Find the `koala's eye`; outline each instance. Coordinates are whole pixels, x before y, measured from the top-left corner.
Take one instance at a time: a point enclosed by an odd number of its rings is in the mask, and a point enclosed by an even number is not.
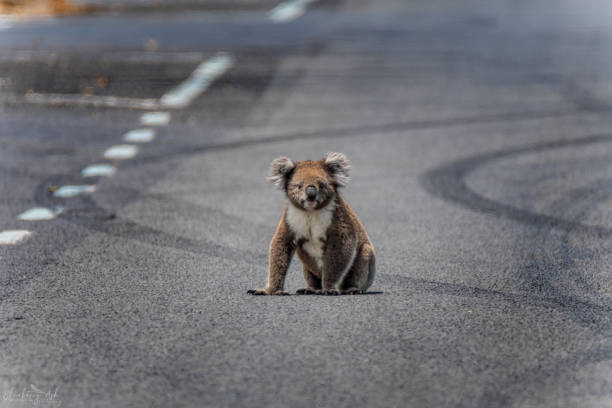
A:
[[[291,186],[294,188],[296,188],[301,189],[303,186],[303,182],[299,182],[301,183],[296,183]]]
[[[319,181],[318,184],[319,189],[323,189],[325,187],[325,183],[324,183],[321,181]]]

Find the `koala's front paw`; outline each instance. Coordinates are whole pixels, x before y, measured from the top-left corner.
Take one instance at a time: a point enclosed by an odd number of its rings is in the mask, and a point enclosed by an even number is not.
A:
[[[280,295],[284,296],[285,295],[289,295],[289,293],[279,290],[271,292],[269,292],[265,289],[256,289],[254,290],[252,289],[247,291],[247,293],[253,295],[257,296],[264,295]]]
[[[350,288],[345,291],[344,294],[349,295],[359,295],[364,293],[364,291],[360,289],[353,287],[354,288]]]
[[[341,295],[340,294],[340,293],[337,289],[333,289],[323,289],[321,292],[322,295],[333,296]]]
[[[298,289],[296,292],[296,294],[301,295],[311,295],[320,294],[321,291],[319,290],[308,288],[304,288],[302,289]]]

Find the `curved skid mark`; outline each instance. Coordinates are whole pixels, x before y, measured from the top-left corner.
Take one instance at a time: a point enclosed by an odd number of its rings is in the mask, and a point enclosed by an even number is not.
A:
[[[600,305],[580,300],[570,296],[559,295],[555,297],[537,297],[527,294],[517,294],[458,284],[434,281],[403,276],[394,274],[383,273],[379,276],[395,278],[405,282],[407,286],[417,291],[426,291],[448,296],[456,296],[466,298],[476,298],[519,305],[520,304],[530,303],[534,306],[553,309],[563,313],[573,320],[593,330],[602,332],[611,330],[612,307]]]
[[[91,230],[133,240],[156,246],[172,248],[200,254],[235,260],[251,259],[255,262],[262,262],[267,260],[267,255],[224,246],[209,240],[198,240],[176,235],[128,220],[122,219],[99,205],[93,197],[85,195],[79,197],[79,208],[67,208],[58,218]],[[48,185],[66,180],[65,176],[52,176],[40,184],[36,191],[36,202],[42,206],[57,207],[57,201],[48,190]],[[124,188],[117,203],[118,207],[124,206],[141,197],[140,191]]]
[[[468,187],[465,180],[468,174],[477,168],[495,160],[517,155],[561,148],[607,142],[612,141],[612,134],[600,134],[577,139],[557,141],[492,152],[463,159],[447,164],[427,172],[420,179],[421,185],[431,194],[451,203],[457,204],[474,211],[543,227],[547,226],[553,228],[606,238],[612,237],[612,229],[571,221],[558,217],[534,212],[495,201],[478,194]]]
[[[281,142],[326,138],[326,139],[368,135],[372,133],[389,133],[421,129],[433,129],[437,128],[511,121],[540,119],[579,115],[585,113],[592,113],[592,111],[570,110],[566,111],[520,112],[515,112],[468,117],[462,117],[434,120],[410,121],[370,125],[302,132],[260,137],[223,143],[212,143],[183,147],[160,154],[138,157],[126,164],[126,166],[136,166],[149,162],[157,162],[167,160],[174,157],[188,156],[214,150],[227,150]]]
[[[555,226],[547,225],[536,230],[534,242],[550,243],[548,247],[556,251],[552,253],[542,253],[538,247],[533,247],[528,251],[527,264],[517,272],[519,279],[528,284],[530,289],[554,294],[556,296],[561,296],[557,285],[559,281],[572,281],[580,285],[584,292],[595,292],[596,288],[577,270],[576,260],[583,258],[591,259],[594,255],[591,250],[576,247],[571,244],[571,240],[574,230],[564,230],[562,236],[558,238],[550,232]],[[591,185],[574,189],[561,199],[556,201],[552,208],[555,213],[569,214],[573,220],[583,219],[588,215],[590,210],[604,200],[609,199],[612,194],[610,180],[601,180]]]

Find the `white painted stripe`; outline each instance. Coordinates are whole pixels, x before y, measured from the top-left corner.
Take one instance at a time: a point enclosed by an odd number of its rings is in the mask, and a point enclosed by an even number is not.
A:
[[[303,15],[306,11],[307,5],[315,0],[290,0],[279,4],[268,13],[268,17],[275,23],[284,23],[295,19]]]
[[[68,198],[76,196],[82,194],[86,194],[95,192],[97,186],[93,185],[65,185],[67,186],[62,186],[52,193],[54,197],[63,198]]]
[[[0,16],[0,30],[3,30],[11,28],[13,23],[12,22],[8,17],[6,17]]]
[[[147,112],[142,115],[140,119],[140,123],[144,126],[163,126],[168,125],[171,117],[169,112]]]
[[[24,95],[24,100],[29,103],[48,105],[74,105],[100,107],[127,108],[134,109],[154,109],[158,107],[159,103],[157,99],[149,98],[132,98],[109,96],[82,95],[64,94],[51,94],[29,93]]]
[[[131,143],[144,143],[152,141],[155,137],[155,133],[153,129],[143,128],[145,129],[135,129],[128,132],[123,135],[123,141]]]
[[[173,108],[183,108],[187,106],[204,91],[220,76],[233,65],[233,59],[230,55],[223,53],[219,54],[200,64],[186,80],[165,94],[159,99],[162,106]]]
[[[62,209],[61,207],[52,208],[52,209],[41,207],[35,207],[24,212],[19,215],[18,219],[26,221],[31,221],[50,220],[54,218],[61,213]]]
[[[201,52],[148,52],[118,51],[117,50],[105,52],[101,51],[96,53],[96,60],[105,63],[112,63],[117,62],[124,63],[128,62],[133,63],[145,64],[149,63],[153,64],[168,63],[200,63],[207,55]],[[57,51],[49,50],[4,50],[0,55],[0,61],[25,62],[29,62],[37,60],[42,61],[59,56]],[[2,24],[2,17],[0,17],[0,24]],[[8,24],[12,24],[9,18]]]
[[[0,233],[0,245],[13,245],[18,244],[22,242],[29,237],[32,233],[26,230],[6,230],[1,232]]]
[[[111,160],[121,160],[128,159],[133,157],[137,154],[138,150],[137,146],[131,145],[116,145],[111,147],[104,152],[104,157]]]
[[[81,173],[83,177],[111,176],[115,173],[116,169],[113,165],[107,164],[94,164],[87,167],[83,169]]]

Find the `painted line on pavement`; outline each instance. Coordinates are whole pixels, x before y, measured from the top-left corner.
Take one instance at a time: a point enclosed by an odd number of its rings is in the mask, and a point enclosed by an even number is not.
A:
[[[0,17],[0,30],[3,30],[11,28],[13,24],[11,19],[10,19],[6,17]]]
[[[121,160],[128,159],[134,157],[138,153],[138,149],[136,146],[123,144],[124,145],[116,145],[112,146],[105,151],[103,155],[106,158],[112,160]]]
[[[152,141],[155,137],[155,130],[146,128],[142,128],[140,129],[135,129],[128,132],[123,135],[123,141],[130,143],[146,143]]]
[[[146,126],[166,126],[170,121],[171,116],[169,112],[147,112],[140,117],[140,121],[141,125]]]
[[[82,106],[107,107],[137,109],[156,109],[159,105],[158,100],[153,98],[132,98],[109,96],[81,95],[67,94],[58,94],[28,93],[24,95],[24,100],[29,103],[47,105],[77,105]]]
[[[108,164],[94,164],[88,166],[81,171],[81,175],[84,177],[93,177],[104,176],[109,177],[113,175],[116,171],[115,166]]]
[[[56,105],[63,105],[67,104],[100,107],[114,107],[136,109],[155,109],[161,106],[172,108],[184,108],[200,95],[219,77],[233,65],[234,59],[231,55],[224,53],[219,53],[200,64],[187,79],[158,99],[146,98],[129,98],[109,96],[98,96],[63,94],[49,94],[29,93],[24,96],[26,102],[37,104]],[[23,221],[32,221],[51,220],[62,212],[62,207],[51,208],[35,207],[21,213],[17,218]],[[103,155],[106,159],[115,160],[130,159],[138,153],[138,147],[131,144],[121,144],[112,146],[104,151]],[[53,192],[53,196],[59,198],[69,198],[84,194],[89,194],[96,191],[96,185],[64,185]],[[144,127],[126,132],[123,136],[123,141],[130,143],[145,143],[154,140],[156,130]],[[170,112],[161,112],[147,112],[140,117],[140,123],[144,126],[167,126],[171,117]],[[28,238],[32,233],[26,230],[5,230],[0,233],[0,245],[12,245],[22,242]],[[82,177],[112,176],[116,171],[116,167],[110,164],[93,164],[84,168],[81,172]],[[0,18],[0,31],[4,20]],[[306,5],[310,0],[304,0]]]
[[[225,53],[220,53],[200,64],[186,80],[162,96],[159,101],[162,106],[170,108],[183,108],[187,106],[204,91],[219,77],[231,67],[234,61],[233,57]]]
[[[291,0],[280,3],[276,7],[269,11],[268,16],[273,22],[278,23],[283,23],[291,21],[301,16],[306,12],[307,6],[316,0]]]
[[[55,191],[53,192],[53,196],[59,198],[68,198],[83,194],[87,194],[95,192],[97,186],[93,185],[66,185],[60,187]]]
[[[19,220],[28,221],[36,221],[49,220],[53,219],[62,212],[62,207],[51,208],[53,209],[42,207],[36,207],[28,210],[20,214],[18,217]]]
[[[115,51],[102,52],[96,53],[96,60],[105,63],[125,63],[152,64],[175,63],[199,63],[208,55],[202,52],[175,52],[127,51]],[[58,51],[50,50],[4,50],[0,55],[0,61],[7,62],[36,62],[41,60],[54,59],[58,57]],[[0,25],[2,25],[2,17],[0,17]],[[13,24],[9,19],[8,24]]]
[[[149,110],[163,107],[175,109],[185,108],[202,93],[219,77],[233,65],[234,59],[229,53],[218,53],[198,66],[187,79],[158,99],[154,98],[134,98],[110,96],[85,95],[67,94],[27,93],[23,97],[26,103],[48,105],[71,105],[136,109],[142,109]]]
[[[25,230],[5,230],[0,232],[0,245],[15,245],[25,241],[28,237],[32,235],[31,231]]]

